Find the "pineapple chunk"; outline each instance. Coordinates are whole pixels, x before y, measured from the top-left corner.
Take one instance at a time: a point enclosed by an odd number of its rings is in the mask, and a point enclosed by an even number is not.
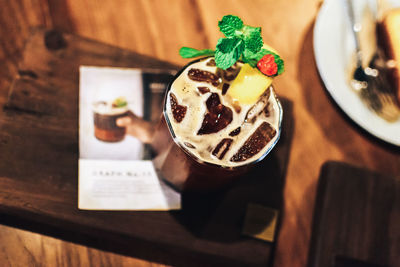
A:
[[[233,100],[233,101],[237,101],[242,104],[251,104],[256,103],[259,98],[264,92],[271,84],[273,80],[273,77],[269,77],[261,73],[257,68],[253,68],[248,64],[244,64],[241,69],[238,75],[232,83],[227,93]]]

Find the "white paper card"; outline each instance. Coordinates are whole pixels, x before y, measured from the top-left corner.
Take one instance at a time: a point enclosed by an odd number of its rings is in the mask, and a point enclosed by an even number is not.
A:
[[[79,159],[79,209],[98,210],[160,210],[181,209],[181,201],[180,194],[176,192],[159,180],[153,166],[152,161],[120,161]]]
[[[158,178],[151,160],[149,160],[149,149],[137,139],[126,131],[121,132],[116,125],[116,116],[128,116],[128,110],[141,118],[144,114],[158,116],[162,112],[156,108],[163,105],[151,101],[159,101],[163,98],[164,92],[168,82],[168,72],[135,69],[81,66],[80,71],[79,124],[79,198],[78,205],[79,209],[92,210],[168,210],[181,208],[181,201],[180,194],[173,190]],[[119,99],[124,101],[115,102]]]

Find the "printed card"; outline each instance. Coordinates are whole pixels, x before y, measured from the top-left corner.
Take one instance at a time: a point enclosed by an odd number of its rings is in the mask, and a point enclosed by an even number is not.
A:
[[[146,120],[156,122],[160,117],[162,112],[161,108],[165,91],[169,82],[173,76],[173,72],[154,70],[127,69],[102,67],[80,66],[79,128],[79,199],[78,203],[79,209],[98,210],[160,210],[181,209],[180,194],[174,191],[158,178],[150,158],[151,151],[149,147],[130,134],[126,127],[121,127],[117,120],[128,118],[133,114]]]

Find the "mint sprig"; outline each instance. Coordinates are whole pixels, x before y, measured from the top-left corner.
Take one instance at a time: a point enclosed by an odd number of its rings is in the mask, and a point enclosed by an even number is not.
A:
[[[251,65],[252,67],[256,67],[258,62],[264,55],[273,54],[275,59],[275,62],[278,66],[278,70],[277,75],[281,74],[284,70],[284,64],[282,59],[276,54],[269,50],[262,48],[263,44],[260,27],[255,27],[244,25],[243,21],[238,17],[233,15],[225,15],[218,23],[220,30],[225,36],[225,38],[219,38],[215,51],[209,49],[199,50],[192,48],[182,47],[179,52],[182,57],[189,58],[203,56],[210,56],[214,55],[216,64],[217,67],[225,70],[232,66],[236,61],[240,60]]]
[[[241,55],[245,53],[250,54],[257,54],[261,50],[263,43],[261,35],[261,27],[253,27],[243,24],[243,22],[238,16],[228,15],[223,17],[221,21],[219,21],[218,25],[221,31],[225,36],[227,38],[221,38],[218,43],[216,49],[216,57],[215,59],[217,67],[222,69],[226,69],[232,66],[235,62],[241,58],[247,64],[247,57]],[[223,44],[228,42],[223,40],[233,40],[228,43],[235,42],[235,47],[231,45],[227,46]]]
[[[242,39],[235,37],[232,37],[228,38],[221,38],[219,39],[216,47],[215,58],[216,63],[217,67],[221,68],[222,69],[226,69],[232,66],[239,59],[245,48],[245,44]]]
[[[219,26],[221,32],[227,37],[234,37],[236,32],[237,31],[242,29],[244,25],[243,26],[243,22],[239,17],[231,15],[227,15],[223,17],[221,21],[218,22],[218,26]]]
[[[112,107],[116,108],[120,108],[125,107],[128,105],[127,101],[125,97],[120,97],[118,98],[117,98],[113,101],[112,106]]]
[[[197,50],[197,49],[187,47],[183,47],[179,50],[179,54],[184,58],[190,58],[202,56],[213,56],[215,53],[215,51],[210,49]]]
[[[263,45],[263,41],[261,35],[261,29],[260,27],[254,28],[256,27],[246,26],[246,24],[243,28],[243,35],[246,48],[247,49],[254,53],[257,53],[261,49]]]

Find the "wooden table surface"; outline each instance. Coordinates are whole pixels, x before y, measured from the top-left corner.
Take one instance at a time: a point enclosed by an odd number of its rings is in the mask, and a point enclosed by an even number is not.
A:
[[[265,42],[278,49],[286,64],[286,72],[274,82],[278,93],[294,102],[295,129],[284,191],[283,221],[278,238],[274,266],[305,266],[307,261],[316,186],[321,165],[328,160],[338,160],[369,168],[393,176],[400,176],[400,150],[375,139],[355,125],[343,114],[328,96],[318,74],[315,63],[312,43],[314,22],[321,4],[321,0],[280,0],[249,1],[181,0],[170,1],[152,0],[107,0],[103,1],[89,0],[30,0],[8,1],[3,0],[0,9],[0,106],[5,103],[11,82],[17,73],[17,62],[20,57],[24,42],[29,33],[31,27],[41,25],[62,30],[114,45],[181,65],[187,62],[179,57],[177,51],[182,45],[200,48],[212,48],[220,36],[217,26],[218,20],[225,14],[238,14],[247,24],[261,26]],[[158,264],[98,250],[6,226],[0,224],[0,265],[5,266],[86,266],[90,265],[121,266],[163,266]],[[0,131],[1,127],[1,113],[0,109]]]

